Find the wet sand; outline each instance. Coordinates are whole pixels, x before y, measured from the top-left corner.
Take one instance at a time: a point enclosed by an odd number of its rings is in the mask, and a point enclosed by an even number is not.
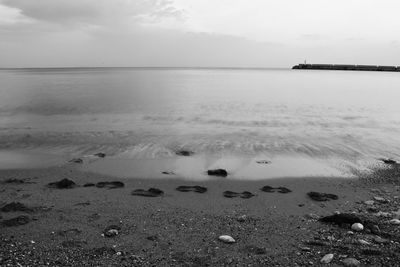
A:
[[[20,202],[29,207],[37,207],[34,212],[1,212],[2,221],[21,215],[26,215],[33,220],[24,225],[9,227],[1,226],[0,233],[2,240],[0,262],[2,266],[32,265],[69,266],[257,266],[316,266],[325,253],[335,253],[334,264],[341,264],[340,254],[358,258],[364,264],[385,265],[382,257],[360,255],[360,246],[351,247],[345,252],[331,240],[329,246],[310,246],[305,243],[310,240],[326,240],[330,236],[347,236],[348,230],[320,223],[314,217],[330,215],[336,211],[345,212],[359,212],[366,207],[362,203],[376,195],[368,185],[356,179],[330,178],[296,178],[241,181],[224,178],[217,178],[207,181],[191,181],[179,179],[126,179],[77,170],[74,164],[52,168],[8,170],[0,171],[1,181],[11,178],[26,179],[26,183],[1,183],[0,206],[13,202]],[[315,191],[336,194],[339,199],[325,202],[312,201],[306,194],[310,191]],[[123,182],[124,188],[111,189],[92,187],[83,187],[84,184],[115,180]],[[131,192],[136,189],[148,189],[152,187],[163,190],[165,195],[157,197],[132,196]],[[73,180],[78,185],[71,189],[61,189],[47,188],[47,184],[66,178]],[[206,193],[180,192],[174,189],[183,185],[199,185],[208,188]],[[227,190],[237,192],[248,191],[256,195],[249,199],[224,197],[223,192]],[[266,185],[277,187],[286,187],[292,191],[286,194],[275,192],[269,193],[259,190]],[[112,224],[121,228],[117,236],[108,238],[102,235],[104,229]],[[398,187],[375,184],[374,188],[384,188],[392,197],[398,193]],[[218,240],[219,235],[230,235],[237,241],[233,244],[226,244]]]

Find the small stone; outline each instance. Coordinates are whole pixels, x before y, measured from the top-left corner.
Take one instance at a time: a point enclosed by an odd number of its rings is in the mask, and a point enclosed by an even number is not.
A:
[[[400,225],[400,220],[398,219],[393,219],[389,221],[390,224],[395,225]]]
[[[376,213],[375,216],[388,218],[391,217],[391,213],[387,212],[384,212],[380,211]]]
[[[225,243],[234,243],[236,242],[235,239],[228,235],[222,235],[217,238],[221,241]]]
[[[334,254],[327,254],[319,261],[322,263],[327,264],[331,262],[333,260]]]
[[[376,236],[376,238],[375,236],[373,240],[375,240],[373,241],[379,244],[383,244],[391,242],[390,241],[386,239],[382,238],[378,236]]]
[[[354,258],[347,258],[342,261],[342,262],[344,266],[348,266],[352,267],[355,266],[360,266],[361,262]]]
[[[364,204],[369,205],[374,205],[375,201],[371,200],[368,200],[364,202]]]
[[[371,245],[371,243],[367,241],[362,239],[358,239],[357,242],[362,245]]]
[[[382,197],[378,197],[376,196],[375,195],[374,200],[381,203],[388,203],[389,201]]]
[[[354,235],[354,232],[352,231],[348,231],[347,234],[352,235]]]
[[[353,225],[352,223],[351,229],[358,232],[363,230],[364,228],[364,226],[360,223],[354,223]]]
[[[103,233],[105,237],[114,237],[118,235],[120,230],[121,230],[121,227],[120,227],[116,225],[112,225],[108,226],[108,227],[104,229]]]
[[[301,247],[299,248],[303,251],[311,251],[311,248],[307,247]]]
[[[241,222],[245,222],[247,218],[247,216],[245,215],[241,215],[243,216],[239,216],[237,219],[237,221]]]

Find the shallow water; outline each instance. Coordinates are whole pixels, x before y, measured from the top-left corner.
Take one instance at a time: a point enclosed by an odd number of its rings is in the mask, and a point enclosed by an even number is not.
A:
[[[362,167],[380,157],[400,157],[400,107],[397,103],[400,95],[400,77],[399,73],[379,72],[311,71],[272,69],[259,70],[237,69],[162,69],[106,68],[78,69],[34,69],[0,70],[0,149],[10,151],[38,151],[63,158],[82,156],[101,151],[112,157],[107,160],[152,160],[159,163],[164,160],[183,161],[174,155],[176,150],[183,149],[195,151],[200,167],[188,163],[168,166],[184,175],[188,172],[177,166],[194,166],[190,170],[200,170],[214,165],[234,169],[237,177],[247,178],[277,176],[316,175],[346,172],[349,167]],[[261,174],[257,174],[256,159],[272,160],[269,167],[262,168]],[[94,162],[89,164],[89,170],[100,164]],[[0,160],[0,167],[7,168],[6,164]],[[241,166],[241,170],[236,170],[234,166]]]

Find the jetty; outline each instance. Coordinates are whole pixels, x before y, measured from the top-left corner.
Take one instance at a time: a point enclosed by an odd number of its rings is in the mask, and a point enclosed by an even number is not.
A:
[[[367,65],[355,65],[333,64],[299,64],[294,66],[293,65],[292,69],[299,69],[320,70],[335,70],[356,71],[377,71],[396,72],[400,72],[400,66],[389,66]]]

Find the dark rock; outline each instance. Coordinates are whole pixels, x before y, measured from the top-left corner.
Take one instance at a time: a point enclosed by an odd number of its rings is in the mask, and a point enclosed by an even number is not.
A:
[[[124,183],[119,181],[113,181],[111,182],[98,182],[96,185],[97,188],[101,188],[114,189],[124,187]]]
[[[239,193],[231,191],[226,191],[224,192],[223,193],[224,197],[231,198],[238,197],[246,199],[248,199],[254,196],[256,196],[250,192],[246,191],[245,191],[241,193]]]
[[[89,202],[82,202],[74,204],[74,206],[88,206],[92,204]]]
[[[191,192],[191,191],[199,193],[204,193],[208,190],[207,189],[206,187],[199,186],[195,185],[197,186],[180,186],[176,188],[177,191],[184,192]]]
[[[79,163],[79,164],[83,163],[83,160],[80,158],[74,158],[70,160],[67,162],[74,163]]]
[[[28,224],[31,220],[28,216],[22,215],[11,219],[5,220],[2,221],[2,225],[8,227],[19,226],[23,225]]]
[[[328,201],[332,199],[333,200],[337,200],[338,198],[338,196],[334,194],[321,193],[317,192],[308,192],[307,195],[312,199],[316,201]]]
[[[174,152],[177,154],[175,155],[184,156],[191,156],[195,153],[194,152],[185,150],[181,150]]]
[[[87,183],[82,186],[84,187],[92,187],[96,185],[93,183]]]
[[[101,158],[107,157],[106,156],[106,154],[101,152],[97,153],[93,155]]]
[[[138,196],[152,197],[156,197],[161,196],[165,193],[161,190],[156,188],[151,188],[147,190],[141,189],[137,189],[131,192],[133,193],[130,194]]]
[[[226,177],[228,174],[226,170],[222,169],[216,169],[212,170],[208,170],[207,173],[207,174],[211,176],[215,176]]]
[[[319,221],[326,223],[331,223],[339,225],[343,224],[347,224],[362,223],[362,220],[358,217],[357,216],[352,214],[341,213],[339,214],[335,214],[333,215],[320,218]]]
[[[171,171],[169,172],[167,171],[163,171],[162,174],[169,175],[175,175],[175,173]]]
[[[153,236],[149,236],[145,238],[148,240],[153,241],[158,241],[158,237],[154,235]]]
[[[260,190],[264,192],[272,193],[275,192],[284,193],[288,193],[292,192],[291,190],[285,187],[272,187],[267,185],[267,186],[262,187]]]
[[[33,212],[33,209],[28,207],[23,204],[19,202],[13,202],[8,204],[7,204],[2,207],[1,210],[3,212],[13,212],[18,211],[29,212]]]
[[[75,187],[77,185],[71,180],[67,179],[63,179],[57,182],[50,183],[49,182],[48,187],[52,188],[65,189],[70,189]]]

